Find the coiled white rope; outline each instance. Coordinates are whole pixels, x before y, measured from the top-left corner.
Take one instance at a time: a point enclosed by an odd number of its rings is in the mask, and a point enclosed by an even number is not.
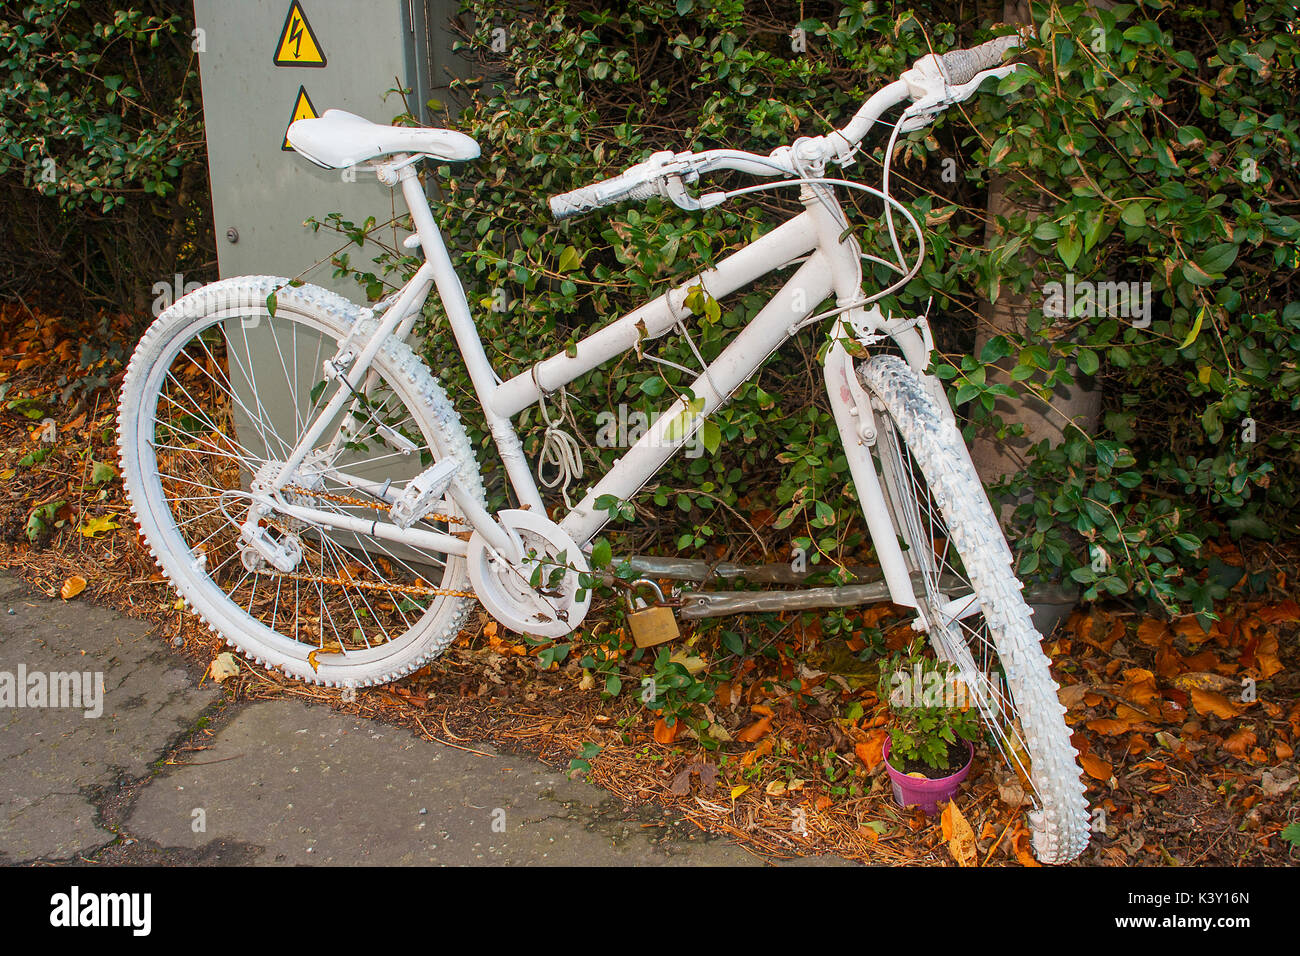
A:
[[[566,391],[562,385],[559,391],[558,415],[553,421],[548,410],[544,393],[539,388],[539,410],[546,425],[538,461],[538,477],[545,488],[552,489],[558,486],[566,506],[570,510],[574,507],[567,492],[573,481],[583,477],[584,469],[581,458],[581,449],[576,439],[562,427],[567,417],[572,423],[572,415],[568,406]],[[544,468],[548,464],[556,469],[556,475],[549,481],[545,476]]]

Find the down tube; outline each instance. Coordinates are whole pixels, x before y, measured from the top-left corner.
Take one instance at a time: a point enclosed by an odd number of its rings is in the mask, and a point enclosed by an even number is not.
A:
[[[789,338],[791,328],[809,315],[815,306],[830,294],[832,281],[825,255],[819,251],[813,254],[769,302],[690,386],[695,398],[704,400],[703,410],[694,417],[683,435],[669,440],[665,434],[671,422],[687,412],[683,399],[674,402],[562,521],[560,526],[583,547],[604,526],[610,515],[594,506],[597,499],[608,494],[622,501],[631,498],[694,433],[767,358]]]

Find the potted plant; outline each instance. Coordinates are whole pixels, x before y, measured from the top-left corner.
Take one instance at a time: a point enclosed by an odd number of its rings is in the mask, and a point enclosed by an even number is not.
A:
[[[951,799],[968,773],[973,757],[973,744],[980,732],[979,713],[970,691],[960,679],[956,667],[913,650],[895,656],[892,670],[881,673],[881,696],[888,700],[893,720],[883,752],[896,801],[902,806],[920,806],[926,814],[935,814],[939,802]]]

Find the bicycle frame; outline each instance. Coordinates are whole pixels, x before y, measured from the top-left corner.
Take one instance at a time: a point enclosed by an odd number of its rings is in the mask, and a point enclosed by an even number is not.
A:
[[[704,405],[692,415],[683,398],[678,398],[558,522],[561,528],[584,548],[610,517],[594,503],[605,495],[624,501],[633,496],[764,361],[793,335],[831,293],[842,308],[861,298],[860,252],[856,241],[845,233],[844,215],[830,187],[808,184],[801,191],[805,211],[699,274],[582,339],[569,353],[558,353],[535,363],[530,370],[503,382],[491,366],[445,244],[408,157],[395,156],[390,176],[400,182],[426,260],[402,289],[343,376],[348,388],[340,388],[303,436],[281,473],[284,484],[354,392],[363,388],[374,357],[388,334],[406,337],[432,289],[436,287],[506,473],[521,506],[547,513],[511,417],[605,362],[661,336],[692,315],[685,300],[696,285],[718,300],[774,271],[803,260],[794,274],[689,386],[689,394]],[[853,372],[852,361],[837,334],[825,354],[824,373],[830,401],[860,501],[893,603],[916,608],[918,603],[872,455],[876,432],[871,404]],[[871,342],[884,335],[896,342],[909,364],[920,374],[928,364],[930,345],[924,319],[891,319],[859,305],[836,320],[847,333]],[[284,504],[284,512],[304,520],[454,554],[465,554],[466,542],[450,535]],[[510,537],[491,515],[453,483],[451,493],[468,521],[499,551],[512,553]],[[670,438],[667,429],[677,420],[688,424]],[[932,379],[927,382],[942,400],[942,387]]]

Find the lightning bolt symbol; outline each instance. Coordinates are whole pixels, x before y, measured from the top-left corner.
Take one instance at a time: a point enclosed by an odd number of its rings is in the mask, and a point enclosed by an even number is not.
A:
[[[289,38],[294,44],[294,59],[300,58],[301,55],[300,48],[304,30],[302,22],[296,15],[292,24],[291,23]]]

